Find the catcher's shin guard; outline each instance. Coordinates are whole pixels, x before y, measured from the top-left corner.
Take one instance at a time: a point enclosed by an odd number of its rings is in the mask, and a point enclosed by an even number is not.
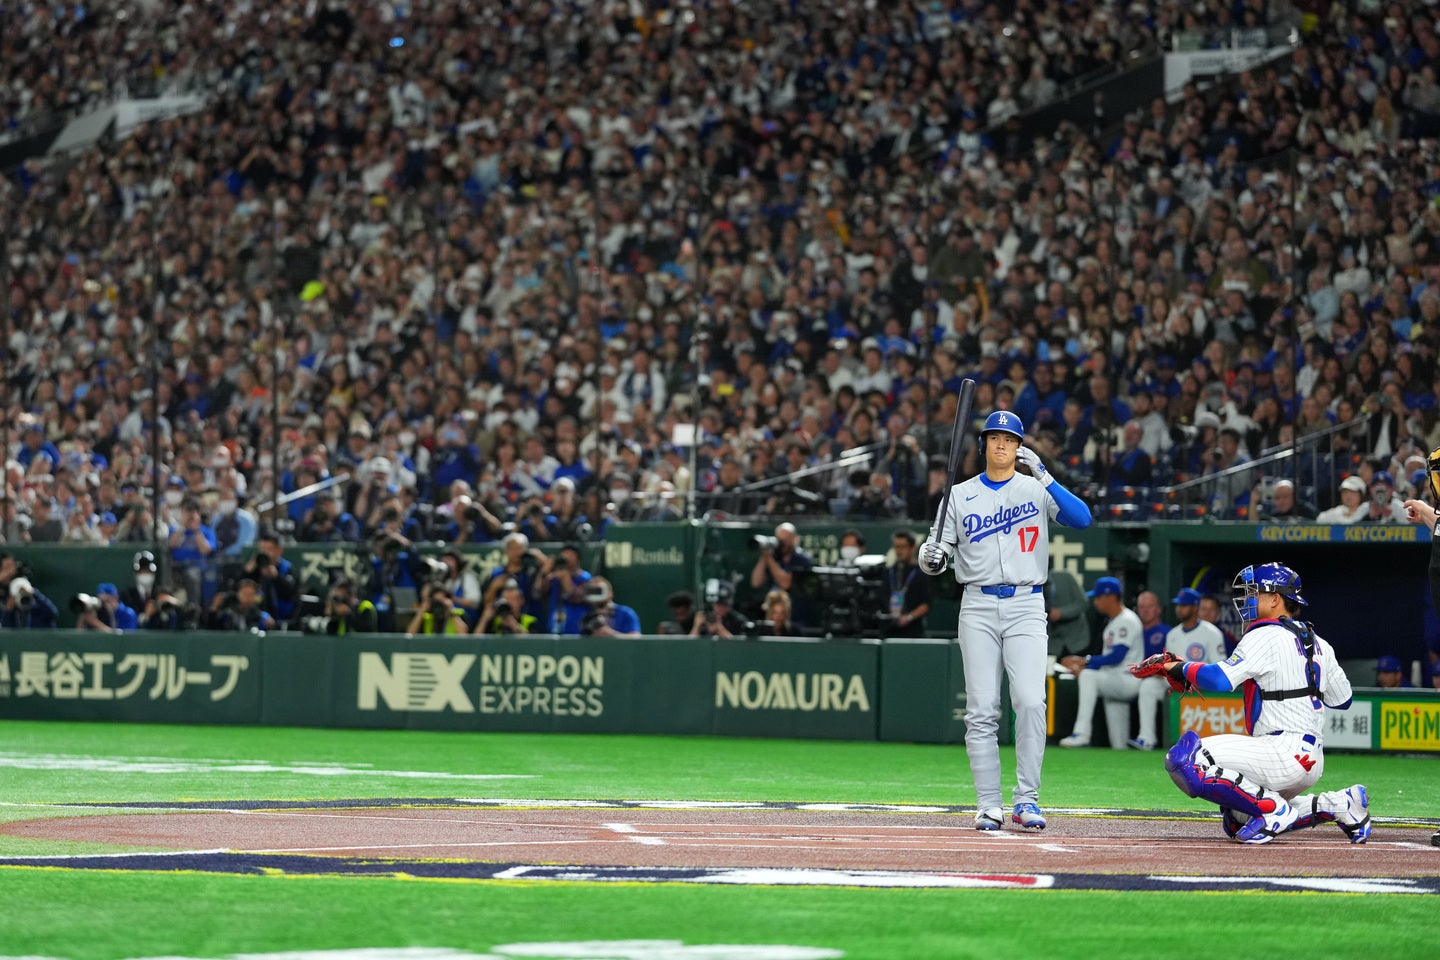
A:
[[[1199,736],[1192,731],[1187,731],[1167,753],[1165,760],[1166,770],[1179,789],[1188,796],[1213,802],[1223,807],[1253,816],[1260,816],[1275,812],[1278,798],[1259,785],[1253,785],[1237,772],[1228,771],[1218,766],[1209,752],[1203,748]]]

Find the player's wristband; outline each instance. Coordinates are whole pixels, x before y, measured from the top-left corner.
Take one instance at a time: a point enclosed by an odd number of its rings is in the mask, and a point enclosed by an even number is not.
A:
[[[1184,665],[1182,672],[1183,676],[1190,686],[1197,687],[1196,679],[1201,668],[1204,664],[1197,662],[1192,662]]]

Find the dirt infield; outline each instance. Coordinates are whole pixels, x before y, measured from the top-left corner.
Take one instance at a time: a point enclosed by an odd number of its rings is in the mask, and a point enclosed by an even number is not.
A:
[[[1430,827],[1379,825],[1368,844],[1353,846],[1333,824],[1293,833],[1265,846],[1241,846],[1223,836],[1218,819],[1147,811],[1053,815],[1044,832],[976,832],[967,813],[912,813],[795,809],[793,805],[768,805],[758,809],[556,806],[534,809],[471,805],[457,800],[455,806],[384,806],[368,800],[364,805],[301,808],[187,809],[27,820],[0,826],[0,833],[33,839],[96,842],[153,851],[225,852],[359,860],[432,860],[636,868],[736,868],[986,874],[1127,874],[1214,878],[1216,874],[1267,877],[1415,878],[1440,876],[1440,849],[1429,846]]]

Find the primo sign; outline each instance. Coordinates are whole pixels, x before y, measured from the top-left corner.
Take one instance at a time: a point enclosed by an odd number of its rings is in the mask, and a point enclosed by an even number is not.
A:
[[[563,656],[516,654],[475,654],[401,653],[385,655],[362,651],[358,663],[357,708],[366,712],[384,708],[398,711],[497,714],[534,714],[597,717],[603,714],[604,658],[600,656]]]

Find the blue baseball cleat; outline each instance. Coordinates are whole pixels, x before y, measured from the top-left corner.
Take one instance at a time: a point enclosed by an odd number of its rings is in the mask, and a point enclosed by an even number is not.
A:
[[[974,826],[976,830],[985,831],[994,831],[1001,830],[1003,826],[1003,809],[998,807],[981,808],[976,811]]]
[[[1336,823],[1348,836],[1352,844],[1364,844],[1372,833],[1372,821],[1368,811],[1368,794],[1364,785],[1356,784],[1344,791],[1348,801],[1346,812],[1336,819]]]
[[[1043,830],[1046,826],[1046,821],[1042,812],[1037,804],[1030,802],[1016,804],[1013,809],[1011,818],[1013,822],[1025,829]]]
[[[1235,839],[1244,844],[1261,844],[1270,842],[1277,836],[1292,827],[1298,818],[1298,811],[1283,800],[1278,800],[1273,812],[1253,817],[1238,830]]]

